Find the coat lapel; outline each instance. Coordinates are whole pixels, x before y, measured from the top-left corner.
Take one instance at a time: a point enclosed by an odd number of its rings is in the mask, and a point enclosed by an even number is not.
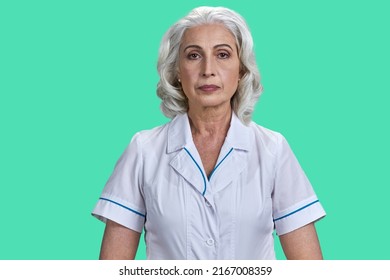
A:
[[[209,179],[211,187],[214,193],[218,192],[226,187],[242,173],[247,167],[248,157],[250,150],[250,140],[252,136],[250,129],[241,123],[237,116],[233,114],[229,130],[226,138],[224,144],[221,149],[217,164]]]
[[[227,155],[223,161],[219,162],[219,164],[215,170],[210,178],[210,184],[214,193],[216,193],[222,190],[226,187],[241,174],[242,171],[247,168],[247,151],[245,151],[234,149],[230,150],[227,148],[221,150],[221,156]]]
[[[174,170],[188,182],[202,195],[206,193],[208,183],[199,154],[193,142],[190,128],[187,113],[182,115],[178,115],[170,124],[168,131],[168,138],[167,153],[177,152],[177,155],[171,160],[170,165]]]

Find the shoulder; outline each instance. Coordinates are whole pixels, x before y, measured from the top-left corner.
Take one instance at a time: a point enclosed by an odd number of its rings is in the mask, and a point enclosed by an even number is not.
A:
[[[136,133],[132,138],[131,142],[134,142],[139,145],[142,146],[154,145],[157,141],[166,141],[167,130],[169,123],[167,123],[150,129],[144,130],[142,130]]]
[[[255,140],[255,145],[260,145],[268,151],[272,156],[276,156],[278,152],[278,151],[283,144],[286,141],[284,137],[281,133],[264,127],[252,121],[248,126],[251,130],[253,134],[254,142]]]
[[[146,159],[151,157],[159,151],[164,150],[164,147],[166,147],[166,133],[166,124],[150,129],[146,130],[142,130],[134,134],[120,158],[120,162],[121,161],[127,162],[133,166],[143,166]]]

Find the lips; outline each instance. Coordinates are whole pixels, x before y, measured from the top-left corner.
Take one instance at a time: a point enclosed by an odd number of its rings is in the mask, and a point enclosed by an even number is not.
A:
[[[220,87],[216,85],[211,84],[209,85],[206,84],[206,85],[199,86],[198,89],[199,89],[206,92],[210,92],[217,91],[219,88],[220,90]]]

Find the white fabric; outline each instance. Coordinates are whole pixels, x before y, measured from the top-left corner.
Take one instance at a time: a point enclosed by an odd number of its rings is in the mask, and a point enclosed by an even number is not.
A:
[[[321,218],[325,213],[304,173],[284,137],[280,134],[264,128],[252,122],[249,126],[244,126],[233,113],[229,131],[219,156],[216,167],[208,179],[205,174],[200,157],[193,142],[188,117],[185,113],[176,117],[168,124],[150,130],[137,133],[119,160],[92,214],[103,221],[110,219],[138,232],[144,228],[148,259],[275,259],[273,232],[282,235]]]

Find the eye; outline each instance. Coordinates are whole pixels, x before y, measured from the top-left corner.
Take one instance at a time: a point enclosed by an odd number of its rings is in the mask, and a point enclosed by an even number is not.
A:
[[[191,60],[195,60],[201,57],[200,56],[198,53],[189,53],[187,56],[187,58]]]
[[[230,57],[230,54],[227,52],[219,52],[218,55],[218,57],[222,59],[226,59]]]

